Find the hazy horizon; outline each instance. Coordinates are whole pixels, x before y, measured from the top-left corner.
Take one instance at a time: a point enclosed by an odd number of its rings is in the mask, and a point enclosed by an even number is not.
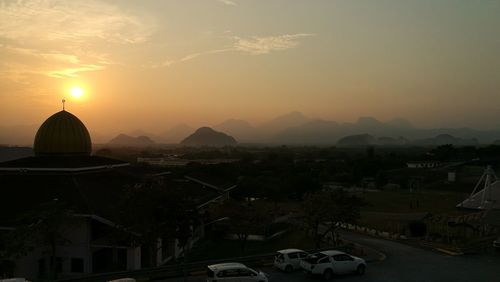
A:
[[[61,109],[61,99],[65,97],[67,110],[78,116],[93,133],[110,135],[139,129],[155,133],[164,131],[181,122],[195,127],[216,125],[229,118],[241,119],[256,125],[291,111],[299,111],[308,117],[341,122],[355,122],[360,116],[369,116],[385,122],[393,118],[405,118],[420,128],[467,127],[482,129],[500,129],[500,29],[500,2],[480,1],[314,1],[208,1],[0,1],[0,128],[22,125],[39,125],[48,117]],[[85,92],[81,98],[72,97],[68,92],[71,87],[80,87]]]

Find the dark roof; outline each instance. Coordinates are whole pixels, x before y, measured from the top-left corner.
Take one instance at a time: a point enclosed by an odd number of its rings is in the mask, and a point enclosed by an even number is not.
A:
[[[165,182],[167,189],[176,189],[183,192],[196,206],[199,206],[216,199],[223,194],[209,187],[207,187],[193,181],[186,179],[170,179]]]
[[[200,171],[202,170],[194,172],[189,172],[186,176],[186,178],[191,179],[201,184],[206,183],[210,185],[214,186],[222,190],[225,190],[233,186],[237,183],[237,179],[230,179],[233,178],[231,175],[226,175],[222,176],[221,173],[214,172],[208,171]]]
[[[55,199],[64,204],[77,213],[94,214],[112,220],[116,218],[117,207],[123,192],[126,188],[140,181],[140,176],[132,174],[119,168],[93,172],[76,174],[72,173],[61,174],[41,173],[6,173],[0,174],[0,219],[0,226],[7,226],[27,212]]]
[[[28,157],[0,163],[0,171],[15,170],[41,170],[46,171],[52,169],[56,171],[71,171],[86,170],[94,168],[100,168],[104,167],[126,165],[127,163],[123,161],[99,156],[38,156],[34,157]]]

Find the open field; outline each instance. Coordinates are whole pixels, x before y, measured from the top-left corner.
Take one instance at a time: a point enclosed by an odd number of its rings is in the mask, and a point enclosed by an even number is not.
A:
[[[291,231],[271,240],[265,241],[247,241],[245,245],[245,250],[243,251],[238,240],[205,240],[196,245],[194,249],[190,253],[188,257],[190,261],[199,261],[213,259],[218,259],[230,257],[246,256],[258,254],[271,253],[281,249],[289,248],[314,249],[314,242],[306,236],[305,232],[298,230],[293,230]]]
[[[467,198],[468,194],[455,192],[443,191],[427,191],[419,191],[411,193],[408,191],[391,191],[365,192],[363,195],[368,205],[363,208],[363,211],[378,212],[403,213],[415,213],[419,212],[442,213],[457,213],[455,206],[462,201]]]

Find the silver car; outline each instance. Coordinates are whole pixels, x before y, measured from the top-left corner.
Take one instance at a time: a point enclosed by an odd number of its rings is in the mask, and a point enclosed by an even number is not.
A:
[[[209,265],[207,268],[207,282],[223,281],[226,282],[269,282],[266,274],[260,271],[256,271],[240,263],[222,263],[220,264]]]

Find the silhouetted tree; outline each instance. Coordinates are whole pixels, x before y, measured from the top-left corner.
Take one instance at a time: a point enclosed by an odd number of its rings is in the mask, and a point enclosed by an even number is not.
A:
[[[241,251],[244,252],[247,240],[249,235],[258,233],[263,231],[266,221],[265,223],[266,218],[253,207],[248,205],[243,204],[233,200],[228,200],[221,205],[215,208],[214,214],[219,218],[228,217],[226,222],[227,232],[235,234],[237,236],[240,243]]]
[[[56,258],[58,247],[69,243],[67,232],[72,229],[75,224],[75,218],[72,210],[68,208],[65,204],[56,199],[52,201],[44,203],[20,216],[19,223],[14,230],[5,235],[9,241],[5,249],[7,254],[12,257],[26,255],[31,251],[38,249],[45,251],[48,249],[49,257],[49,266],[48,279],[53,280],[57,279],[58,273]]]
[[[179,247],[184,249],[189,240],[192,236],[192,228],[197,219],[197,215],[192,202],[188,199],[186,194],[171,187],[151,185],[146,187],[132,188],[127,191],[121,204],[121,222],[129,230],[139,233],[139,235],[136,239],[136,243],[140,245],[144,244],[150,248],[150,262],[154,264],[157,250],[158,252],[157,243],[159,238],[172,239],[177,239],[179,243]]]
[[[323,239],[329,233],[333,235],[339,223],[354,223],[360,218],[360,208],[365,202],[360,198],[349,194],[340,189],[337,189],[332,191],[320,191],[306,194],[304,197],[303,206],[305,217],[305,222],[313,234],[316,247],[319,248]]]

